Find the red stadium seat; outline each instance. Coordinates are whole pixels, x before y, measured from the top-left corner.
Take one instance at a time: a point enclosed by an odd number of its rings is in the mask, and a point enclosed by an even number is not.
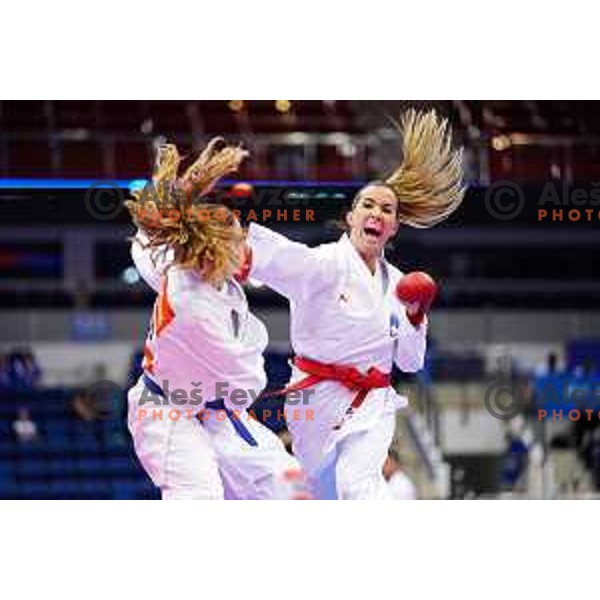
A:
[[[13,140],[8,143],[7,161],[8,167],[8,176],[17,178],[24,177],[32,177],[36,178],[51,177],[55,175],[52,166],[52,152],[49,144],[44,141],[21,141]]]
[[[155,135],[162,135],[168,138],[178,134],[191,134],[191,124],[188,117],[186,101],[151,101],[145,103],[142,112],[143,120],[151,119],[152,123],[151,133]]]
[[[349,101],[345,101],[336,100],[331,103],[327,102],[323,102],[324,109],[327,119],[328,127],[332,130],[353,133],[357,133],[363,131],[360,123],[355,117]]]
[[[247,180],[254,180],[269,179],[273,178],[271,171],[268,166],[256,160],[252,160],[252,156],[249,160],[244,162],[241,166],[238,173],[235,175],[235,179],[242,181]]]
[[[531,117],[531,113],[522,101],[488,101],[488,106],[495,118],[503,120],[501,125],[498,121],[496,125],[501,131],[514,132],[531,132],[536,130]]]
[[[317,158],[317,178],[321,181],[339,181],[352,179],[352,171],[351,158],[347,158],[340,155],[336,146],[327,146],[323,145],[318,147]]]
[[[270,145],[267,150],[266,155],[266,163],[268,166],[267,178],[271,179],[299,181],[309,178],[311,174],[307,172],[307,168],[305,156],[303,148],[298,146]]]
[[[66,178],[100,178],[105,176],[102,148],[97,142],[70,142],[62,143],[62,158],[61,175]]]
[[[152,164],[151,139],[161,135],[178,144],[206,141],[208,136],[221,135],[234,142],[245,139],[252,150],[252,135],[263,136],[255,145],[266,150],[263,159],[245,162],[241,176],[245,178],[338,179],[351,177],[354,166],[364,179],[379,171],[379,163],[385,161],[385,152],[376,144],[367,158],[361,153],[358,167],[352,157],[344,157],[332,146],[320,148],[317,164],[307,165],[288,142],[298,141],[284,135],[295,132],[325,134],[333,132],[357,133],[388,125],[384,114],[394,117],[409,106],[425,109],[433,107],[452,118],[458,141],[470,143],[464,128],[471,124],[481,132],[471,131],[474,147],[500,134],[529,133],[555,137],[549,140],[539,136],[528,139],[536,144],[513,146],[501,151],[489,149],[489,170],[492,180],[511,178],[525,182],[544,181],[552,177],[571,177],[580,182],[597,180],[599,150],[594,149],[594,140],[580,141],[577,136],[594,136],[600,133],[600,114],[595,103],[579,101],[464,101],[459,105],[444,101],[381,101],[377,102],[292,100],[288,112],[278,112],[275,100],[247,100],[239,112],[232,111],[228,101],[4,101],[0,102],[0,130],[5,134],[0,159],[4,176],[36,174],[70,177],[90,177],[104,175],[104,168],[113,166],[110,152],[105,161],[100,149],[115,147],[116,160],[114,176],[147,176]],[[51,151],[54,143],[57,149],[54,172]]]
[[[38,133],[42,133],[46,132],[48,128],[47,111],[47,101],[2,101],[0,104],[0,129],[5,132]]]
[[[98,124],[98,103],[93,101],[55,101],[51,103],[52,105],[52,111],[54,123],[54,128],[58,130],[67,129],[84,129],[93,130],[97,128]]]
[[[115,145],[115,171],[114,176],[121,178],[148,178],[152,170],[153,159],[151,149],[148,143],[142,142],[117,142]]]
[[[570,156],[572,167],[572,177],[575,182],[600,182],[600,147],[584,145],[578,146],[572,146]]]
[[[325,107],[323,101],[293,101],[293,111],[297,118],[297,129],[301,131],[318,133],[328,131],[334,131],[338,129],[337,124],[334,123],[335,120],[331,111],[329,114],[325,111]]]
[[[103,101],[99,103],[99,113],[101,130],[104,132],[119,132],[135,134],[139,134],[143,119],[142,106],[139,101]]]
[[[507,179],[512,176],[512,154],[510,150],[499,152],[494,151],[491,148],[487,150],[489,158],[489,175],[491,180],[498,180]]]
[[[274,100],[264,101],[260,101],[252,100],[247,102],[249,121],[251,130],[256,133],[287,133],[302,130],[299,126],[297,117],[292,109],[289,113],[283,113],[276,111]]]
[[[234,112],[228,107],[227,101],[202,101],[196,103],[202,123],[202,127],[207,135],[232,134],[237,134],[240,132],[242,115]]]

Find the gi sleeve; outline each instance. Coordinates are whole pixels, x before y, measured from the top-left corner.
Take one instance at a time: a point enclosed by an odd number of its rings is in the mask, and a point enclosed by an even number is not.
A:
[[[258,280],[274,290],[290,299],[294,299],[310,293],[315,294],[329,283],[335,275],[335,260],[333,254],[322,247],[311,248],[301,243],[293,241],[278,233],[255,223],[250,224],[247,241],[252,250],[252,267],[250,273],[250,277]]]
[[[142,278],[154,291],[158,292],[162,275],[167,267],[172,261],[172,253],[159,248],[155,248],[151,249],[146,247],[149,238],[139,229],[131,245],[131,257],[138,272]]]
[[[395,346],[394,362],[398,368],[405,372],[416,372],[422,369],[424,365],[426,346],[426,339],[428,323],[427,316],[420,325],[416,327],[411,324],[406,315],[404,307],[400,305],[399,310],[399,316],[398,337]]]

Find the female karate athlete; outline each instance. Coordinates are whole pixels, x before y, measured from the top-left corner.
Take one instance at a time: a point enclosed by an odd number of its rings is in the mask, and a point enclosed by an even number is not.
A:
[[[402,371],[413,372],[422,368],[426,348],[427,312],[435,294],[435,283],[423,274],[413,278],[402,273],[384,259],[384,247],[403,224],[419,227],[429,227],[443,220],[457,208],[465,194],[462,184],[462,150],[452,151],[449,124],[432,112],[424,114],[410,110],[401,119],[404,155],[402,165],[386,180],[371,183],[359,191],[347,216],[348,231],[338,242],[310,248],[254,223],[250,224],[247,242],[251,247],[252,265],[250,275],[288,298],[291,312],[291,342],[296,355],[290,389],[315,389],[303,419],[289,421],[288,425],[293,437],[293,449],[312,485],[314,497],[336,497],[340,499],[388,499],[389,493],[382,475],[382,467],[393,436],[396,410],[406,405],[406,399],[397,395],[390,385],[390,373],[394,362]]]
[[[268,341],[266,328],[249,310],[244,292],[233,276],[240,263],[244,232],[227,208],[211,205],[197,204],[193,214],[188,211],[195,196],[206,195],[221,176],[237,169],[246,152],[240,148],[225,146],[219,137],[212,141],[181,179],[177,175],[180,159],[176,146],[166,145],[159,150],[153,179],[152,200],[143,200],[149,189],[134,192],[135,200],[126,203],[139,230],[130,248],[134,262],[142,277],[158,294],[144,351],[144,374],[130,391],[128,423],[138,458],[165,499],[217,499],[226,498],[269,499],[287,497],[286,471],[299,469],[297,461],[287,453],[276,435],[246,414],[246,409],[267,382],[262,355]],[[245,400],[235,402],[232,394],[234,390],[245,390]]]

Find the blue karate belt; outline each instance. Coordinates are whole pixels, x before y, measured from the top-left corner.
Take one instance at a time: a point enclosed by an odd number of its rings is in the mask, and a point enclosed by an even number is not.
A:
[[[258,446],[257,442],[248,429],[241,420],[242,419],[225,406],[223,398],[211,401],[205,402],[204,407],[209,410],[221,410],[225,412],[236,432],[245,442],[252,446]],[[142,377],[144,384],[151,393],[160,397],[164,398],[165,394],[160,386],[148,376],[144,373]]]

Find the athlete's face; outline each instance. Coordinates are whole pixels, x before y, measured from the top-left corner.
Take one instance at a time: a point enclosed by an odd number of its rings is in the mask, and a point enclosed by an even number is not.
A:
[[[376,259],[381,253],[388,240],[395,235],[398,229],[397,213],[398,202],[392,190],[382,185],[373,184],[365,187],[359,192],[353,208],[347,215],[347,222],[350,228],[350,240],[361,255],[368,263]]]

